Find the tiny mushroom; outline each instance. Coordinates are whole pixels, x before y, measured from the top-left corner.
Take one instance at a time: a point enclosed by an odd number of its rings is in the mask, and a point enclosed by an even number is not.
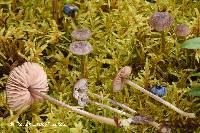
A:
[[[173,24],[174,20],[172,16],[167,12],[155,12],[149,19],[149,23],[150,27],[157,31],[163,31],[168,28]]]
[[[132,68],[128,66],[126,66],[121,69],[119,71],[116,77],[114,78],[113,83],[113,91],[116,92],[122,90],[124,86],[125,82],[125,80],[131,73]]]
[[[128,66],[124,66],[126,67],[121,68],[118,73],[116,77],[113,81],[113,90],[116,91],[121,91],[119,90],[123,89],[124,84],[127,84],[137,89],[147,95],[162,103],[175,111],[180,114],[187,117],[191,118],[195,118],[195,114],[193,113],[188,113],[181,110],[175,106],[159,97],[160,96],[155,95],[152,93],[143,88],[131,81],[125,78],[127,78],[127,75],[128,74],[132,72],[129,72],[126,74],[120,74],[124,71],[125,72],[127,72],[123,70],[129,67]],[[117,87],[117,88],[114,87],[118,86]],[[116,81],[117,78],[117,83]]]
[[[72,53],[78,55],[84,55],[88,54],[93,50],[91,44],[89,42],[85,41],[76,41],[72,43],[71,43],[69,48]]]
[[[72,42],[70,45],[69,49],[72,53],[80,56],[81,58],[81,66],[80,66],[82,77],[85,78],[87,77],[87,70],[85,60],[86,57],[83,55],[86,55],[90,53],[93,49],[90,43],[86,41],[74,41],[76,42]]]
[[[87,88],[88,90],[87,83],[87,79],[83,78],[79,80],[78,80],[74,86],[73,96],[77,101],[78,99],[78,103],[80,106],[84,106],[88,103],[89,99],[87,93]]]
[[[72,36],[75,40],[84,41],[90,38],[92,34],[90,30],[86,28],[79,28],[75,29],[72,33]]]
[[[180,37],[185,37],[189,35],[190,34],[190,30],[188,26],[185,24],[180,24],[176,26],[175,31],[176,35]]]

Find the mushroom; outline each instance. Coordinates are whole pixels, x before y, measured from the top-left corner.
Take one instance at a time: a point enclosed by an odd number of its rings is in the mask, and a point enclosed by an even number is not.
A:
[[[165,47],[166,43],[165,39],[164,30],[168,28],[173,24],[174,20],[174,18],[167,12],[157,12],[153,13],[149,19],[149,21],[148,21],[151,28],[159,32],[160,32],[161,36],[161,45],[160,52],[161,52],[165,51]]]
[[[149,23],[150,27],[151,27],[157,31],[163,31],[168,28],[173,24],[174,20],[172,16],[167,12],[156,12],[154,13],[153,13],[149,19]]]
[[[180,37],[185,37],[189,35],[190,31],[189,27],[185,24],[180,24],[176,26],[175,31],[176,35]]]
[[[75,29],[72,33],[72,36],[75,40],[84,41],[90,38],[92,34],[90,30],[86,28],[79,28]]]
[[[87,77],[86,73],[87,73],[86,63],[85,62],[86,58],[87,57],[83,56],[88,54],[93,50],[91,44],[89,42],[85,41],[74,41],[76,42],[72,42],[70,45],[69,49],[73,54],[78,55],[81,57],[81,70],[82,78],[86,78]]]
[[[121,69],[120,70],[115,78],[114,77],[113,84],[113,91],[116,92],[122,90],[124,86],[125,82],[125,80],[131,73],[132,68],[127,66],[126,66]]]
[[[163,128],[156,122],[149,118],[145,116],[134,116],[134,117],[130,114],[128,113],[117,109],[101,103],[94,101],[90,100],[87,95],[88,92],[86,91],[88,90],[87,79],[83,78],[83,79],[78,80],[74,86],[74,88],[73,95],[76,100],[78,100],[78,102],[80,106],[84,106],[88,103],[94,104],[101,107],[115,112],[121,115],[123,115],[128,117],[130,118],[122,120],[119,124],[121,124],[120,127],[127,126],[125,125],[129,126],[133,124],[141,124],[141,123],[145,124],[149,124],[155,127],[160,130]],[[135,113],[137,112],[131,109],[125,105],[117,102],[113,100],[109,99],[109,102],[119,105],[124,108],[124,107],[129,110],[129,111],[133,113],[133,112]],[[100,95],[94,94],[96,97],[102,99]],[[125,73],[120,73],[124,76],[126,76]],[[165,133],[167,132],[162,132]]]
[[[128,70],[128,67],[130,66],[126,66],[122,68],[121,68],[118,73],[114,80],[113,81],[113,89],[116,93],[117,89],[118,91],[122,89],[122,88],[119,89],[114,87],[119,86],[120,86],[120,82],[122,87],[125,83],[137,89],[147,95],[162,103],[183,116],[191,118],[195,118],[195,114],[193,113],[188,113],[181,110],[175,106],[159,97],[160,96],[155,95],[152,93],[143,88],[131,81],[127,79],[128,75],[130,75],[130,71],[127,71],[123,71],[126,69]],[[127,72],[125,73],[121,74],[122,72]],[[129,70],[132,70],[131,69],[130,67]],[[121,78],[121,81],[118,81],[120,80]],[[117,78],[118,80],[116,80]]]
[[[47,95],[48,89],[48,87],[47,76],[42,67],[38,64],[36,63],[26,62],[23,64],[15,68],[11,71],[7,82],[6,87],[7,102],[12,111],[17,111],[21,109],[22,108],[30,106],[30,105],[36,101],[45,99],[59,106],[65,107],[66,108],[76,113],[101,122],[115,126],[117,126],[115,120],[110,118],[104,117],[90,113],[72,106],[66,104],[51,97]]]

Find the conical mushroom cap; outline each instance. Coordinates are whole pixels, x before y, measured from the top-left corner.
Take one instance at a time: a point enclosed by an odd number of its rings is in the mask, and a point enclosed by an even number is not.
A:
[[[42,100],[42,97],[38,96],[31,92],[31,90],[35,90],[39,92],[46,93],[48,92],[48,85],[47,76],[43,69],[39,64],[35,63],[26,62],[23,64],[13,69],[10,73],[6,86],[6,88],[7,102],[12,111],[16,111],[24,107],[26,107],[30,105],[36,100]]]
[[[72,37],[76,40],[86,40],[90,38],[91,36],[92,35],[90,30],[86,28],[77,28],[79,29],[75,29],[72,33]]]
[[[91,44],[89,42],[85,41],[76,41],[72,43],[71,43],[69,48],[72,53],[78,55],[84,55],[88,54],[93,50]]]
[[[118,73],[116,77],[114,78],[113,83],[113,91],[116,92],[122,90],[124,86],[125,80],[131,73],[132,68],[128,66],[124,66],[126,67],[121,68]]]
[[[149,25],[154,29],[157,31],[162,31],[168,28],[173,24],[174,20],[172,16],[167,12],[155,12],[149,19]]]

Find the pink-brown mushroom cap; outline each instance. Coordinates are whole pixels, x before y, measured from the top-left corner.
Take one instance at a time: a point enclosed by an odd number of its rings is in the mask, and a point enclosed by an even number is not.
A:
[[[30,91],[33,90],[44,93],[46,93],[48,92],[48,85],[47,76],[45,72],[42,67],[38,64],[36,63],[26,62],[23,64],[13,69],[10,73],[6,86],[6,88],[7,102],[12,111],[16,111],[24,107],[30,106],[34,101],[38,100],[42,100],[43,98]]]
[[[128,66],[124,66],[126,67],[121,68],[118,73],[116,77],[114,78],[112,86],[113,86],[113,91],[116,92],[117,92],[123,89],[125,81],[126,78],[131,74],[132,68]]]

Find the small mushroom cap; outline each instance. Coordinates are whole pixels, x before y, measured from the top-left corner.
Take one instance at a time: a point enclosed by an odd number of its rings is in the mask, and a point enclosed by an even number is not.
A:
[[[29,106],[36,100],[42,100],[43,98],[31,92],[31,90],[35,90],[39,92],[46,93],[48,92],[48,85],[47,76],[42,67],[38,64],[36,63],[26,62],[20,66],[14,68],[10,73],[6,86],[6,88],[7,102],[11,110],[16,111],[24,107],[28,107]]]
[[[114,78],[113,83],[113,91],[116,92],[122,90],[124,86],[125,80],[131,73],[132,68],[128,66],[124,66],[126,67],[121,68],[118,73],[116,77]]]
[[[76,41],[72,43],[71,43],[69,48],[72,53],[78,55],[84,55],[88,54],[93,50],[91,44],[89,42],[85,41]]]
[[[76,40],[84,40],[82,41],[89,39],[90,38],[92,34],[90,30],[86,28],[77,28],[79,29],[75,29],[72,33],[72,37]]]
[[[87,83],[87,79],[83,78],[83,79],[78,80],[74,86],[73,96],[77,101],[78,99],[78,104],[81,106],[85,106],[88,102],[89,99],[87,93],[88,87]]]
[[[180,37],[184,37],[188,35],[189,35],[190,31],[189,27],[185,24],[180,24],[176,26],[175,31],[176,35]]]
[[[172,16],[167,12],[155,12],[149,19],[149,23],[150,27],[156,30],[157,31],[162,31],[168,28],[172,25],[174,20]]]

